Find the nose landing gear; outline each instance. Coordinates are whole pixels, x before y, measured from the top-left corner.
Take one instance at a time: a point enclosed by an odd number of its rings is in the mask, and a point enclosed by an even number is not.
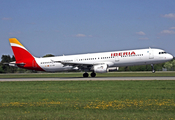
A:
[[[155,65],[151,64],[152,69],[152,73],[155,73],[154,66]]]

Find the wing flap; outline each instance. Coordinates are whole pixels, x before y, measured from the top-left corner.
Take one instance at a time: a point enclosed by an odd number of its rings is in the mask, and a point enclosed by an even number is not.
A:
[[[78,62],[74,62],[60,61],[55,61],[53,62],[58,62],[64,65],[77,66],[91,66],[96,65],[103,64],[105,63],[86,63]]]

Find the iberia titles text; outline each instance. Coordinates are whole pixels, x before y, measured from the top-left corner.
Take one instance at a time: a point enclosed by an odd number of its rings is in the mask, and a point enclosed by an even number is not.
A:
[[[135,55],[135,52],[133,51],[131,52],[121,52],[115,53],[111,53],[111,56],[124,56],[131,55]]]

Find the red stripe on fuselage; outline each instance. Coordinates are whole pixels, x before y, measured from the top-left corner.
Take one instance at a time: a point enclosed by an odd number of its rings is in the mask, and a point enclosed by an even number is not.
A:
[[[28,69],[40,71],[44,71],[37,63],[34,57],[26,50],[22,48],[14,46],[12,46],[12,47],[16,61],[17,64],[24,63],[26,64],[24,65],[18,65],[18,67]]]

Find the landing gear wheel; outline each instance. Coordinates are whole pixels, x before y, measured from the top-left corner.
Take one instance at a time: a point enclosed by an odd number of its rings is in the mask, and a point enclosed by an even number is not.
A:
[[[155,73],[155,70],[152,70],[152,73]]]
[[[154,66],[155,65],[151,64],[152,69],[152,73],[155,73]]]
[[[91,77],[95,77],[96,75],[96,73],[92,72],[91,75]]]
[[[84,73],[83,76],[84,77],[88,77],[90,75],[88,73]]]

